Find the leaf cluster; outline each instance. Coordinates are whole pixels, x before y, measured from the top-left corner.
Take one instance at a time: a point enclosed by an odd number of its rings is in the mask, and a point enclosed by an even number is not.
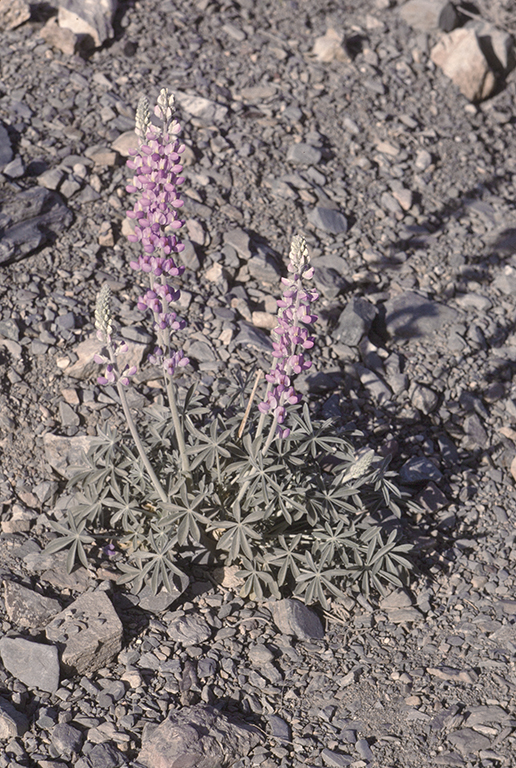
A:
[[[221,407],[209,407],[190,389],[180,413],[190,464],[190,476],[183,473],[170,411],[160,401],[149,408],[141,436],[147,455],[167,495],[166,504],[159,498],[135,449],[126,437],[108,426],[102,428],[86,456],[87,465],[74,475],[75,501],[66,518],[53,525],[59,535],[46,550],[52,552],[67,548],[69,569],[77,560],[87,566],[87,549],[99,538],[116,543],[125,556],[119,583],[132,582],[138,591],[149,583],[155,592],[163,587],[169,591],[185,560],[197,551],[208,551],[213,560],[226,565],[236,564],[243,580],[242,595],[256,598],[292,594],[327,608],[327,596],[341,597],[347,587],[366,595],[373,589],[383,593],[386,584],[403,586],[412,567],[406,555],[411,546],[400,542],[397,522],[404,503],[385,462],[369,451],[357,456],[347,438],[336,434],[331,421],[313,421],[307,404],[290,412],[290,435],[273,441],[264,455],[264,438],[257,433],[258,411],[253,408],[242,437],[238,434],[249,391],[244,382]]]

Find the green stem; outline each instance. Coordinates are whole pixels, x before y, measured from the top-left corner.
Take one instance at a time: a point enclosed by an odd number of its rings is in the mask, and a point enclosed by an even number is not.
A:
[[[181,458],[182,472],[189,478],[191,478],[191,471],[183,432],[178,411],[175,397],[174,388],[171,377],[165,374],[167,394],[178,446]]]
[[[112,347],[110,345],[109,350],[110,359],[117,373],[117,378],[116,385],[126,420],[136,447],[144,465],[150,477],[153,486],[164,504],[168,502],[168,497],[153,469],[147,456],[129,408],[125,391],[119,379],[119,372]]]

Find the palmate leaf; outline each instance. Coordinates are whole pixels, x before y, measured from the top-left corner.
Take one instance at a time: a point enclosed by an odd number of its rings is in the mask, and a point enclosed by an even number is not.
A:
[[[192,470],[203,464],[209,471],[216,465],[218,481],[222,481],[220,464],[221,460],[231,458],[231,453],[227,447],[232,436],[232,430],[221,430],[219,419],[215,418],[210,425],[209,432],[205,433],[196,428],[188,418],[186,422],[188,431],[195,439],[195,444],[188,447],[187,450],[188,455],[192,457],[190,464]]]
[[[263,599],[264,595],[263,587],[265,587],[271,595],[279,599],[281,594],[275,579],[271,573],[267,570],[268,566],[258,556],[250,560],[244,557],[242,559],[242,569],[236,572],[237,578],[244,578],[245,582],[240,591],[240,596],[258,600]]]
[[[349,447],[349,443],[343,438],[336,435],[332,426],[332,420],[329,419],[323,422],[312,422],[309,409],[306,401],[303,406],[302,417],[297,413],[291,413],[294,428],[288,437],[284,438],[291,447],[294,443],[296,453],[307,454],[315,458],[322,452],[327,453],[333,453],[339,448],[344,448]]]
[[[134,583],[136,592],[140,592],[143,587],[149,583],[154,596],[162,585],[170,593],[174,593],[173,576],[185,577],[183,571],[174,563],[173,554],[178,542],[176,537],[167,538],[159,534],[155,535],[151,530],[148,535],[147,544],[149,551],[138,550],[131,555],[131,559],[137,565],[123,564],[118,567],[125,575],[118,578],[117,583],[121,584],[130,582]]]
[[[67,525],[64,525],[55,521],[50,521],[52,528],[56,531],[61,534],[62,538],[56,539],[47,546],[44,551],[48,554],[54,554],[62,549],[69,548],[66,564],[68,573],[71,573],[77,560],[88,570],[89,565],[86,553],[84,549],[84,545],[94,543],[95,539],[88,532],[84,532],[87,520],[85,517],[77,525],[73,516],[68,512]]]
[[[180,546],[184,545],[189,535],[197,542],[201,542],[201,527],[207,526],[214,511],[213,503],[216,499],[212,484],[206,486],[203,479],[199,486],[199,493],[190,493],[184,483],[179,487],[179,495],[175,497],[177,501],[168,503],[165,507],[166,513],[158,523],[162,529],[170,529],[173,525],[177,525],[177,541]]]
[[[324,528],[313,528],[312,533],[318,543],[316,544],[315,549],[322,561],[327,562],[333,562],[337,550],[337,552],[341,560],[347,563],[347,556],[346,551],[350,545],[350,541],[356,538],[356,529],[353,523],[349,523],[347,519],[339,521],[334,528],[329,523],[325,523]]]
[[[300,572],[298,564],[304,562],[304,556],[303,552],[299,551],[299,546],[302,539],[301,533],[288,538],[288,543],[286,537],[282,535],[278,536],[278,541],[281,548],[275,548],[272,553],[264,556],[265,561],[271,566],[279,567],[277,579],[278,586],[282,586],[290,575],[296,579]]]
[[[226,550],[228,553],[226,560],[228,564],[237,559],[241,553],[250,560],[254,557],[250,544],[251,541],[261,541],[262,535],[251,523],[259,523],[263,521],[263,510],[256,509],[244,518],[242,520],[240,503],[236,499],[231,510],[233,516],[233,520],[218,520],[207,527],[208,531],[220,529],[227,529],[217,541],[217,548]]]
[[[308,605],[318,601],[325,610],[329,609],[325,593],[326,591],[338,598],[346,596],[333,582],[333,578],[343,578],[349,574],[349,570],[340,568],[326,568],[326,561],[320,557],[318,564],[315,563],[311,553],[307,551],[305,554],[305,563],[296,579],[296,586],[294,594],[304,596],[305,603]]]

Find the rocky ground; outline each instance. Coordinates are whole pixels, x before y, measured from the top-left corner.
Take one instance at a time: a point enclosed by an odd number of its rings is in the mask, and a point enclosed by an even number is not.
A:
[[[476,104],[462,94],[473,83],[454,84],[430,55],[444,32],[422,27],[423,5],[411,19],[389,0],[276,0],[181,3],[170,0],[120,1],[114,20],[114,38],[87,53],[75,53],[73,34],[58,47],[40,32],[57,21],[51,5],[33,5],[25,22],[3,31],[0,67],[0,371],[2,637],[0,648],[0,767],[94,768],[166,766],[201,743],[207,765],[310,767],[516,766],[516,625],[513,461],[516,455],[516,212],[515,71],[496,72],[489,97]],[[207,394],[233,366],[268,365],[269,330],[292,233],[306,234],[321,294],[313,370],[301,384],[315,410],[363,433],[362,442],[387,455],[422,512],[405,521],[418,568],[409,590],[367,601],[356,594],[318,614],[288,602],[258,604],[245,601],[201,566],[192,570],[190,588],[174,601],[134,597],[115,586],[108,561],[67,575],[62,558],[41,552],[50,536],[49,520],[61,516],[69,501],[62,481],[80,445],[104,422],[120,423],[114,391],[98,387],[89,345],[95,294],[107,279],[115,292],[115,314],[137,358],[152,340],[135,303],[140,289],[127,263],[136,251],[125,238],[127,132],[133,130],[135,106],[143,93],[153,101],[163,85],[175,92],[187,146],[183,312],[189,324],[179,340],[194,363],[183,383],[195,378]],[[501,0],[465,6],[460,25],[476,17],[515,34],[515,10]],[[160,392],[144,368],[132,403],[139,410]]]

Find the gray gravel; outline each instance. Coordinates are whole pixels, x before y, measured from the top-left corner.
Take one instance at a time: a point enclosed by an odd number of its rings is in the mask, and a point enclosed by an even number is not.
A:
[[[2,32],[0,71],[0,495],[1,511],[0,768],[108,768],[149,765],[167,740],[186,722],[208,724],[196,757],[240,768],[482,766],[516,766],[516,622],[513,460],[516,456],[516,237],[515,70],[485,103],[471,104],[429,58],[440,31],[414,29],[399,16],[399,2],[364,0],[335,5],[329,2],[230,2],[120,1],[114,24],[115,39],[84,57],[59,52],[39,36],[52,8],[33,7],[31,20]],[[141,290],[127,264],[137,251],[126,239],[125,149],[139,96],[154,98],[163,85],[175,92],[186,141],[184,314],[189,326],[177,338],[195,363],[179,383],[184,389],[196,378],[202,392],[223,395],[225,371],[268,362],[270,324],[292,233],[306,234],[320,297],[313,369],[298,382],[316,412],[335,419],[337,428],[363,432],[356,445],[386,454],[420,509],[405,520],[418,568],[410,589],[367,601],[352,590],[326,614],[283,603],[252,603],[201,564],[192,567],[190,587],[181,595],[136,596],[117,588],[112,563],[100,554],[94,569],[66,574],[63,557],[41,554],[50,536],[49,519],[61,517],[69,502],[62,480],[99,423],[121,424],[115,390],[99,387],[83,346],[93,334],[94,296],[106,279],[113,286],[115,313],[138,361],[149,346],[148,326],[134,304]],[[55,656],[72,637],[50,640],[44,629],[82,595],[116,610],[124,635],[106,639],[102,616],[85,610],[74,618],[80,674],[71,674]],[[516,34],[514,8],[501,0],[478,3],[484,19]],[[343,53],[328,63],[311,53],[329,26],[342,33]],[[152,370],[141,370],[132,403],[136,410],[156,399]],[[108,651],[97,666],[87,641],[92,627]],[[229,740],[226,753],[214,748],[219,733]]]

